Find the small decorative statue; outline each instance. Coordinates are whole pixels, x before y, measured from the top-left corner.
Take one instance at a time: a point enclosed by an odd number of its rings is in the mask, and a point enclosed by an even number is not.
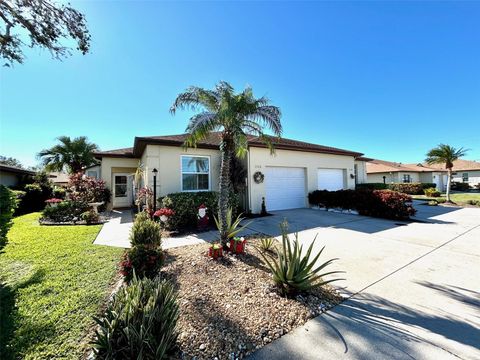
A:
[[[207,213],[207,207],[203,204],[201,204],[198,209],[198,214],[197,216],[198,220],[197,222],[198,230],[202,231],[207,229],[209,225],[209,219]]]

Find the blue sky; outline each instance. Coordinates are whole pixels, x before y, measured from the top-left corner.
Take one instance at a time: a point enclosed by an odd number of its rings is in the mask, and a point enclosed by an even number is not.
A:
[[[480,2],[227,2],[168,2],[72,1],[72,5],[86,13],[92,37],[92,52],[84,57],[77,53],[61,62],[53,60],[47,52],[29,49],[25,64],[0,69],[0,154],[18,158],[26,165],[34,165],[36,152],[54,144],[57,135],[87,136],[104,150],[132,146],[134,136],[183,133],[190,113],[182,112],[173,117],[168,110],[176,95],[191,85],[211,87],[219,80],[230,81],[238,90],[250,84],[257,96],[267,95],[283,112],[284,136],[301,140],[363,152],[370,157],[406,162],[421,162],[426,151],[440,142],[470,148],[468,159],[480,159]]]

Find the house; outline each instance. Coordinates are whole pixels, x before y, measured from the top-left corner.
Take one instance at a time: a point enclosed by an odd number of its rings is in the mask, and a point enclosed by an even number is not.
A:
[[[69,181],[69,176],[67,173],[63,172],[50,172],[48,175],[49,179],[51,180],[54,185],[58,186],[62,186],[62,187],[67,185]]]
[[[8,165],[4,164],[0,164],[0,184],[9,187],[14,187],[21,184],[26,182],[27,179],[32,177],[35,175],[35,171],[26,170],[22,168]]]
[[[426,183],[435,183],[438,190],[442,192],[445,188],[447,180],[447,174],[445,170],[432,167],[428,165],[420,164],[405,164],[375,159],[374,159],[366,163],[367,180],[368,183],[413,183],[417,182]]]
[[[247,171],[245,199],[246,205],[254,214],[261,211],[262,198],[265,198],[267,210],[276,210],[308,207],[308,193],[317,189],[337,190],[342,189],[354,189],[356,183],[362,183],[366,181],[365,159],[362,153],[283,138],[272,138],[276,150],[274,155],[258,138],[252,136],[248,137],[248,155],[241,161]],[[145,176],[143,186],[153,187],[153,170],[157,169],[156,182],[157,197],[180,191],[188,192],[213,190],[218,191],[219,185],[220,153],[219,149],[220,133],[212,133],[194,149],[184,149],[182,146],[188,134],[146,137],[135,137],[133,147],[95,153],[96,158],[101,160],[99,175],[112,191],[112,208],[127,207],[133,205],[133,176],[139,164],[143,164]]]
[[[460,159],[455,161],[454,161],[452,170],[453,172],[452,177],[452,181],[458,182],[469,183],[470,187],[474,187],[480,184],[480,162]],[[446,167],[442,164],[436,164],[427,166],[433,168],[444,171]]]

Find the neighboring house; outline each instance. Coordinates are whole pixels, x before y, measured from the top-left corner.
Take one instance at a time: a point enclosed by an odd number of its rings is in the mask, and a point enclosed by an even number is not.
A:
[[[64,187],[68,184],[69,180],[69,174],[68,174],[64,172],[50,172],[49,174],[49,178],[52,182],[54,185]]]
[[[405,164],[374,159],[366,163],[367,181],[369,183],[413,183],[417,182],[426,183],[435,183],[438,190],[443,191],[446,185],[446,171],[443,169],[436,169],[430,166],[419,164]]]
[[[461,159],[454,161],[452,181],[456,182],[460,182],[467,183],[472,187],[474,187],[480,183],[480,162],[475,161],[465,160]],[[445,170],[445,166],[441,164],[435,164],[433,165],[428,165],[429,167],[441,170]]]
[[[3,164],[0,164],[0,184],[9,187],[14,187],[23,183],[29,178],[33,177],[36,173],[34,171],[26,170],[22,168],[12,166]]]
[[[262,198],[265,198],[267,210],[275,210],[308,207],[308,193],[317,189],[337,190],[342,189],[353,189],[356,183],[366,182],[365,160],[361,153],[288,139],[273,139],[276,151],[273,156],[270,151],[258,138],[251,136],[249,140],[249,150],[246,158],[242,160],[248,175],[245,180],[247,185],[246,194],[249,209],[255,214],[261,211]],[[186,149],[182,147],[187,134],[165,136],[143,137],[135,137],[134,147],[94,153],[101,160],[100,171],[101,177],[112,191],[112,207],[127,207],[133,204],[132,179],[139,162],[143,164],[145,177],[143,186],[153,187],[153,169],[158,170],[156,191],[157,197],[180,191],[188,192],[213,190],[218,191],[219,185],[220,153],[219,149],[220,133],[213,133],[205,140],[199,143],[196,149]],[[260,182],[261,174],[265,179]]]

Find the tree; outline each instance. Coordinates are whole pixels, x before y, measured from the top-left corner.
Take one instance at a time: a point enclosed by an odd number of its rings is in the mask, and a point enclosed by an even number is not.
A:
[[[67,136],[62,136],[57,138],[60,143],[49,149],[42,150],[38,155],[46,169],[50,171],[61,171],[66,168],[69,173],[75,173],[83,171],[83,169],[89,166],[97,164],[93,152],[99,149],[96,144],[88,142],[88,138],[83,136],[72,139]]]
[[[14,158],[0,155],[0,164],[21,168],[23,168],[23,166],[20,161]]]
[[[88,53],[90,45],[90,35],[86,25],[86,19],[82,13],[68,5],[60,5],[48,0],[0,0],[0,56],[7,61],[6,66],[15,62],[22,63],[24,59],[23,46],[37,47],[48,49],[54,58],[60,59],[70,54],[70,49],[62,44],[62,40],[69,39],[76,41],[77,49],[83,54]],[[29,36],[30,44],[26,44],[23,37]]]
[[[278,107],[270,105],[267,97],[255,98],[250,87],[239,93],[235,93],[233,88],[229,83],[221,81],[217,84],[213,90],[209,90],[198,87],[190,87],[184,92],[178,95],[170,110],[173,114],[179,109],[187,109],[200,110],[200,112],[190,118],[186,131],[189,135],[185,141],[184,147],[196,147],[197,143],[205,138],[212,132],[220,131],[221,166],[220,170],[219,199],[220,238],[225,247],[227,240],[227,218],[229,194],[231,187],[230,172],[231,160],[234,155],[241,158],[246,155],[248,148],[248,136],[256,136],[266,144],[274,152],[272,138],[264,133],[265,126],[271,130],[275,136],[280,137],[282,133],[282,126],[280,121],[281,113]]]
[[[451,202],[450,195],[451,180],[452,174],[453,163],[460,158],[466,156],[467,150],[463,148],[457,149],[449,145],[443,144],[439,144],[438,146],[430,150],[427,154],[426,162],[431,165],[434,164],[445,164],[445,169],[446,167],[448,173],[447,180],[446,198],[447,202]]]

